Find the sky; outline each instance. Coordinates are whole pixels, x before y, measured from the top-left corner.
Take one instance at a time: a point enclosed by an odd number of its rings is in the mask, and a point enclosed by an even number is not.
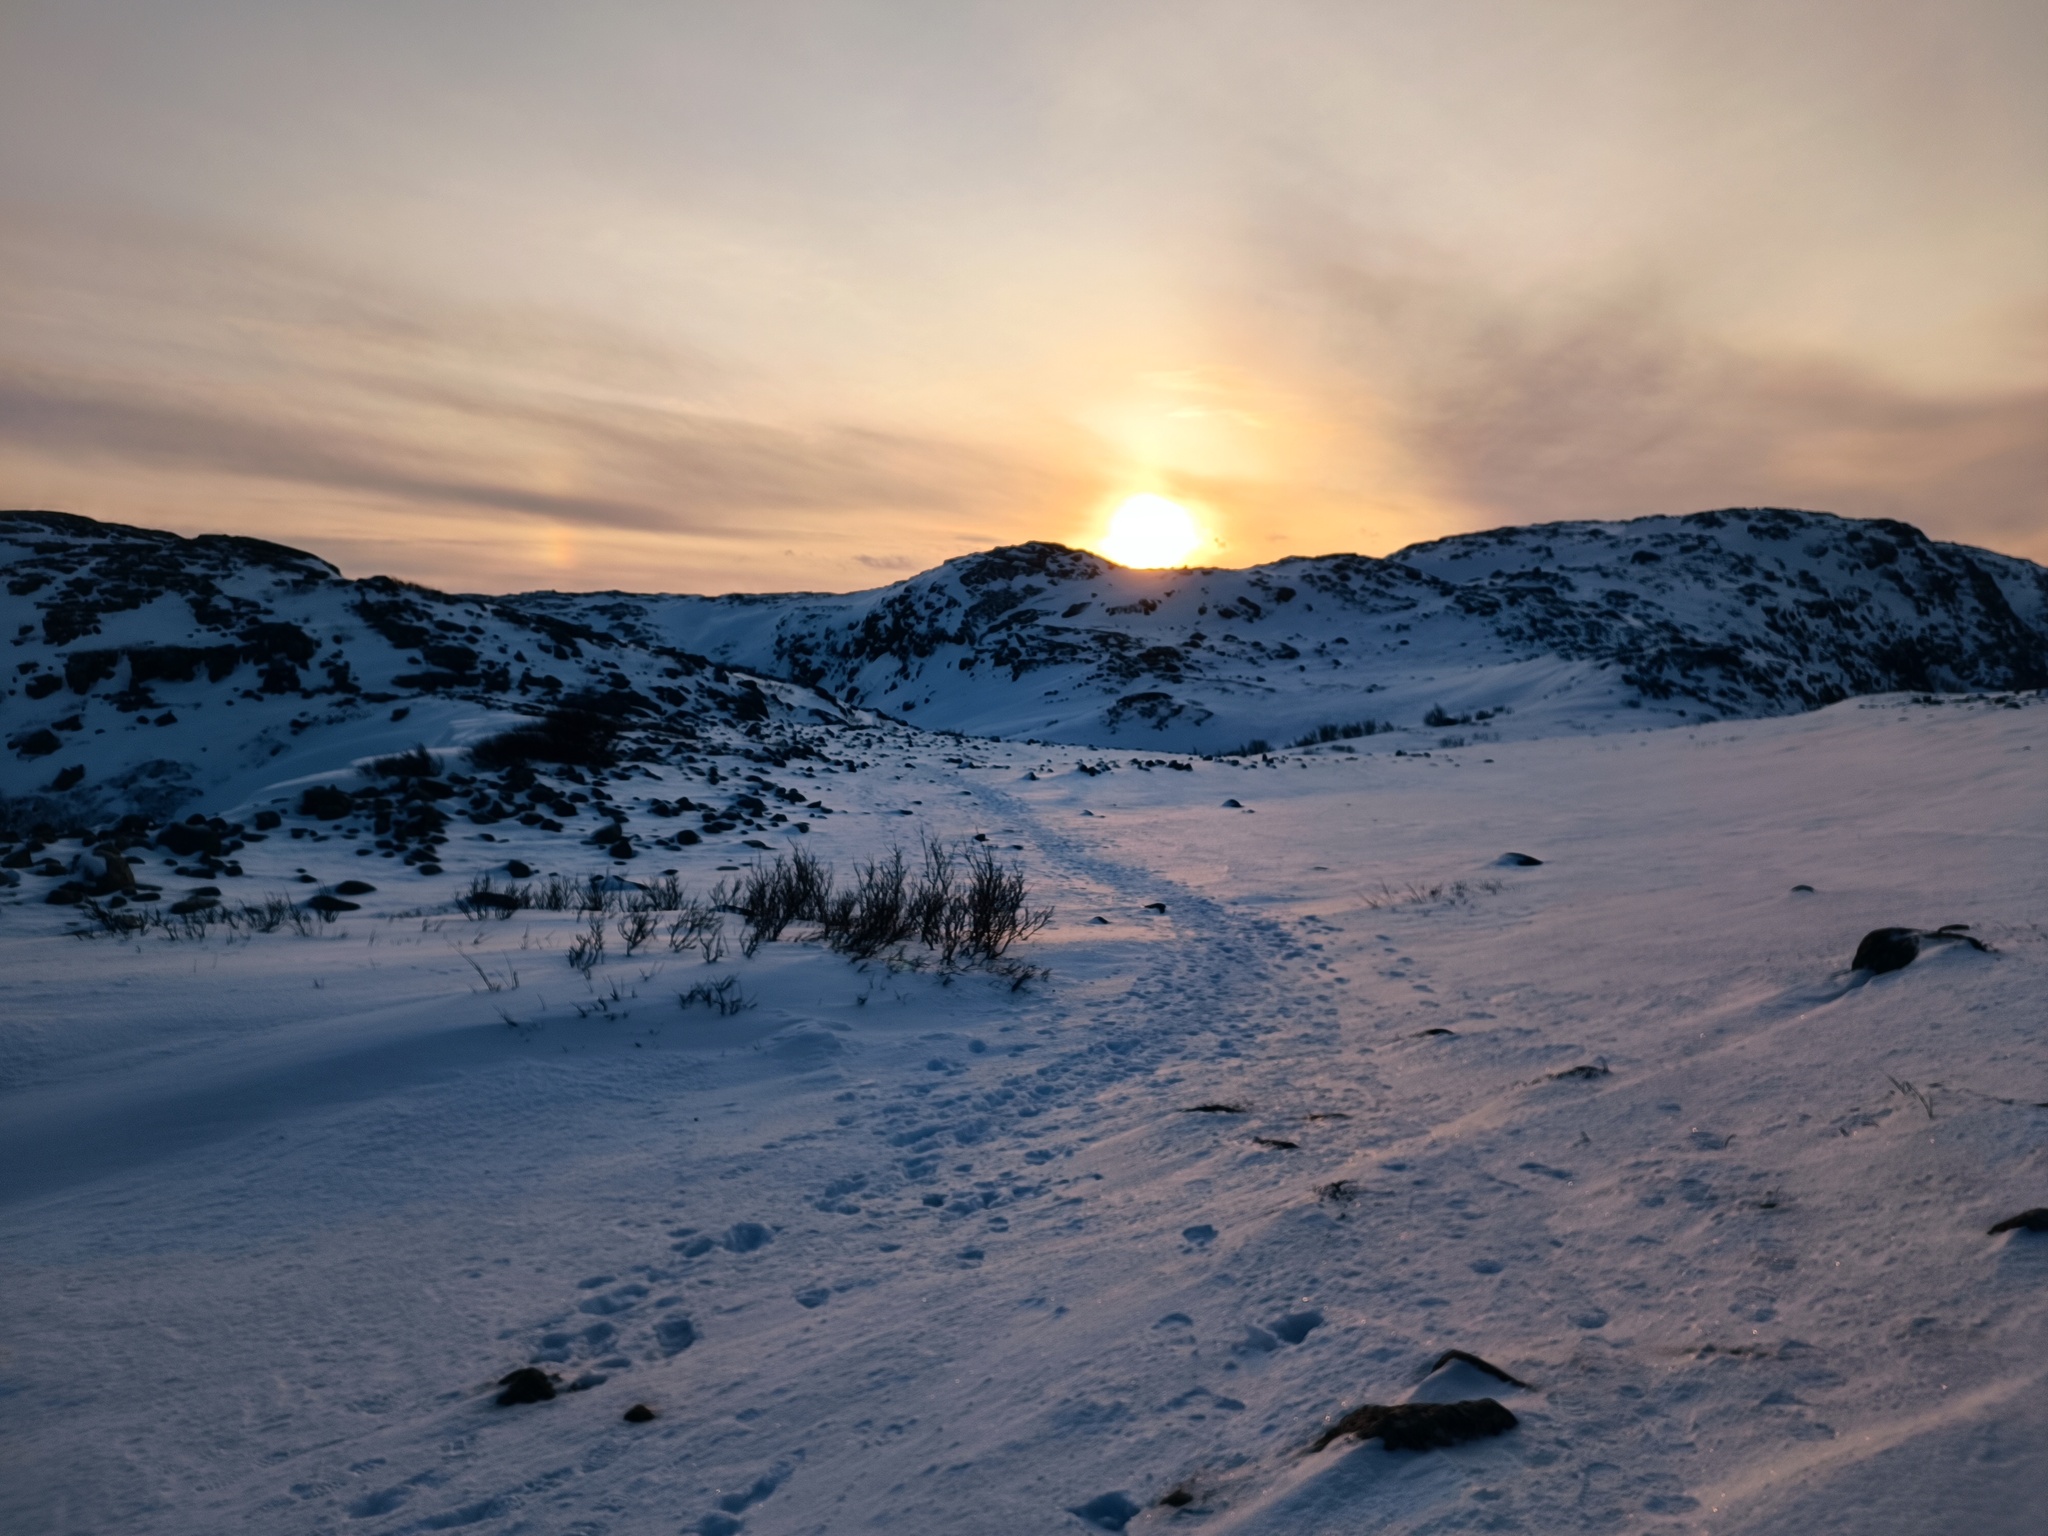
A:
[[[247,532],[319,552],[353,575],[382,572],[453,589],[846,590],[875,586],[975,549],[1036,538],[1093,546],[1126,496],[1164,495],[1195,514],[1201,563],[1244,566],[1290,554],[1365,553],[1497,525],[1773,504],[1908,520],[1930,533],[2048,562],[2048,11],[2038,0],[1257,0],[1085,0],[539,4],[532,0],[9,0],[0,10],[0,502],[189,532]]]

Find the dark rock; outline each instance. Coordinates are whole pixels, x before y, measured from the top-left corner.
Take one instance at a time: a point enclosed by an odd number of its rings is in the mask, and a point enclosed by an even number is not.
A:
[[[2048,1232],[2048,1207],[2036,1207],[1999,1222],[1990,1228],[1988,1235],[1997,1235],[2007,1231],[2021,1230],[2031,1232]]]
[[[191,915],[220,906],[220,901],[218,895],[198,895],[194,894],[181,899],[171,904],[169,911],[174,915]]]
[[[1951,924],[1930,932],[1903,928],[1884,928],[1867,933],[1859,944],[1851,963],[1851,969],[1869,970],[1872,974],[1884,974],[1902,969],[1913,962],[1927,944],[1961,942],[1980,952],[1990,952],[1989,946],[1966,933],[1967,925]]]
[[[1274,1150],[1297,1150],[1299,1144],[1293,1141],[1279,1138],[1259,1137],[1253,1137],[1255,1144]]]
[[[75,787],[85,778],[86,770],[83,764],[76,764],[61,769],[56,775],[49,786],[49,792],[62,793]]]
[[[1545,863],[1541,859],[1522,853],[1512,851],[1503,854],[1493,862],[1499,867],[1537,867]]]
[[[46,897],[47,904],[64,905],[78,905],[93,893],[86,885],[73,881],[67,881],[51,889]]]
[[[1603,1059],[1591,1064],[1583,1064],[1547,1075],[1551,1081],[1595,1080],[1612,1074]]]
[[[1792,893],[1802,893],[1809,894],[1814,893],[1815,888],[1809,884],[1800,883],[1802,884],[1795,884],[1791,889]]]
[[[358,903],[345,900],[336,895],[321,893],[310,898],[303,904],[306,909],[323,914],[333,914],[361,910]]]
[[[1145,903],[1144,910],[1164,913],[1167,909],[1165,903],[1160,902]]]
[[[353,796],[334,785],[310,786],[302,792],[298,813],[324,821],[338,820],[348,815],[354,807]]]
[[[608,851],[611,857],[615,859],[630,859],[636,855],[636,849],[630,840],[621,838],[612,843]],[[756,846],[767,846],[764,844]]]
[[[21,758],[28,759],[49,755],[62,747],[62,740],[50,729],[40,729],[10,742]]]
[[[531,878],[534,873],[533,868],[519,859],[508,860],[505,866],[506,872],[515,879],[524,879]]]
[[[435,876],[444,873],[443,868],[438,863],[421,863],[418,867],[418,872],[427,876]]]
[[[1244,1106],[1221,1102],[1210,1102],[1184,1108],[1181,1112],[1188,1113],[1221,1114],[1243,1114],[1247,1112]]]
[[[168,825],[157,834],[156,844],[179,858],[188,858],[199,854],[216,855],[222,852],[222,840],[219,833],[204,825],[194,825],[188,822]]]
[[[282,815],[275,810],[265,809],[257,812],[254,821],[256,831],[265,832],[279,828],[282,824]]]
[[[349,879],[341,882],[334,887],[336,894],[346,897],[365,895],[375,893],[376,887],[372,884],[363,880]]]
[[[1342,1436],[1352,1435],[1361,1440],[1379,1438],[1388,1450],[1421,1450],[1445,1448],[1470,1440],[1499,1435],[1517,1426],[1514,1414],[1492,1398],[1449,1403],[1366,1404],[1350,1411],[1323,1432],[1308,1449],[1317,1453]]]
[[[653,1409],[642,1403],[636,1403],[623,1414],[623,1422],[638,1424],[653,1421],[657,1416]]]
[[[1235,808],[1239,809],[1243,808],[1241,802],[1237,799],[1233,797],[1227,799],[1221,803],[1222,808]]]
[[[545,1373],[534,1367],[523,1367],[515,1370],[499,1380],[498,1385],[503,1389],[496,1399],[498,1406],[514,1406],[550,1400],[556,1396],[554,1384]]]
[[[1861,940],[1852,960],[1852,968],[1869,970],[1874,974],[1882,974],[1903,969],[1918,956],[1920,946],[1918,934],[1914,930],[1903,928],[1885,928],[1870,932]]]

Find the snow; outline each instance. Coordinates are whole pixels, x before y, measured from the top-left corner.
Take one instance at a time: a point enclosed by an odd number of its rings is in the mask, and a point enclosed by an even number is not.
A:
[[[645,832],[649,798],[702,794],[713,762],[814,790],[833,812],[610,862],[570,832],[452,822],[439,877],[411,873],[338,825],[296,821],[243,849],[228,900],[370,879],[362,909],[302,936],[86,938],[33,872],[0,912],[0,1194],[2,1527],[11,1532],[844,1532],[1172,1531],[2033,1532],[2048,1464],[2048,1238],[1987,1227],[2048,1197],[2043,1012],[2048,700],[1885,695],[1791,716],[1632,732],[1617,708],[1595,733],[1359,749],[1141,768],[1124,752],[934,738],[852,717],[813,727],[822,757],[748,769],[743,735],[611,774],[608,793]],[[451,904],[471,875],[519,857],[544,871],[678,876],[702,894],[757,841],[800,845],[840,867],[918,834],[990,837],[1058,916],[1016,955],[1046,970],[1032,981],[851,963],[796,934],[747,958],[612,949],[587,982],[563,962],[575,913],[468,921]],[[1497,1397],[1520,1422],[1503,1436],[1426,1454],[1314,1437],[1354,1405],[1429,1399],[1449,1388]],[[382,748],[342,720],[217,780],[243,815]],[[1881,978],[1845,969],[1864,931],[1966,922],[1993,954],[1945,944]],[[449,699],[384,733],[449,749],[508,717]],[[495,1382],[529,1363],[560,1376],[552,1402],[497,1408]],[[753,1006],[730,1016],[675,1001],[693,984],[730,976]],[[1463,1366],[1423,1378],[1454,1347],[1530,1383],[1519,1391]]]
[[[1285,745],[1326,727],[1438,728],[1442,715],[1496,740],[1611,728],[1620,710],[1641,710],[1634,723],[1786,713],[1864,693],[2039,687],[2048,682],[2048,570],[1988,551],[1937,542],[1902,523],[1753,508],[1614,522],[1570,522],[1460,535],[1373,559],[1352,555],[1293,557],[1250,569],[1127,570],[1085,552],[1041,542],[963,556],[916,577],[865,593],[709,597],[534,593],[506,600],[510,610],[568,620],[829,688],[844,699],[932,728],[1146,751],[1229,752],[1255,739]]]

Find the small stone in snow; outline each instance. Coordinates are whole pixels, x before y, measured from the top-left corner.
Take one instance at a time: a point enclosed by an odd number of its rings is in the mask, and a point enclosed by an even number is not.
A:
[[[545,1373],[534,1367],[522,1367],[501,1378],[498,1384],[502,1389],[497,1399],[498,1406],[514,1406],[550,1400],[555,1396],[555,1389],[551,1380]]]
[[[2048,1207],[2036,1207],[1999,1222],[1990,1228],[1988,1235],[1997,1235],[2007,1231],[2020,1230],[2031,1232],[2048,1232]]]

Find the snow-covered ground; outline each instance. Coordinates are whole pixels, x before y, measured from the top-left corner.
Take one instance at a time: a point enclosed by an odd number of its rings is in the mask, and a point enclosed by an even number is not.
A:
[[[896,840],[981,833],[1022,863],[1055,924],[1016,953],[1050,972],[1028,983],[853,964],[798,936],[720,961],[618,943],[586,981],[564,963],[574,913],[468,921],[448,904],[468,875],[515,857],[573,874],[605,864],[597,850],[511,822],[451,829],[440,877],[403,873],[329,829],[247,845],[234,899],[364,875],[381,889],[313,936],[77,938],[78,910],[27,902],[0,913],[0,1528],[10,1532],[847,1532],[1220,1531],[2037,1532],[2048,1473],[2048,1236],[1985,1228],[2048,1197],[2048,701],[1856,699],[1810,715],[1643,732],[1144,768],[1073,750],[848,731],[867,767],[805,780],[834,810],[786,837],[842,868]],[[1445,1348],[1476,1352],[1531,1385],[1495,1391],[1521,1422],[1501,1437],[1425,1454],[1311,1439],[1349,1406],[1402,1401]],[[1955,923],[1996,951],[1943,944],[1889,976],[1847,971],[1865,930]],[[703,892],[745,847],[729,836],[640,854]],[[497,1379],[529,1363],[586,1389],[498,1408]],[[752,1007],[728,1016],[677,995],[729,975]],[[635,793],[676,793],[643,767]]]

